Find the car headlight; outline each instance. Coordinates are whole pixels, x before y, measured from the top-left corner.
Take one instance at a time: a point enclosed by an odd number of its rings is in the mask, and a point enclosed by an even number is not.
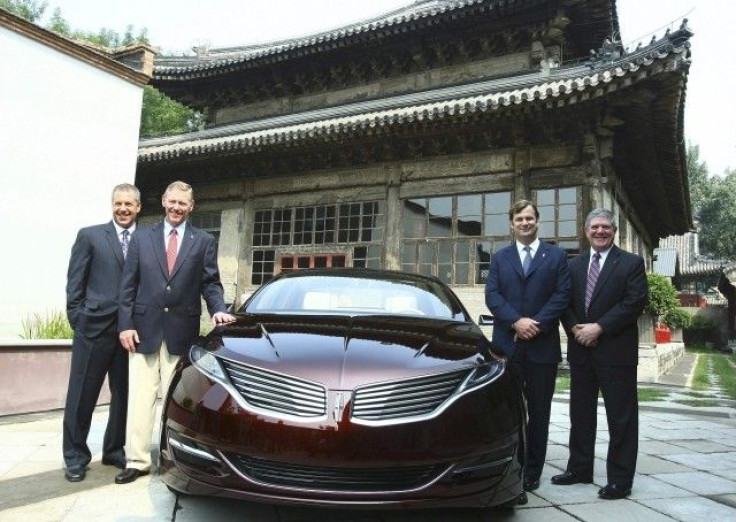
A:
[[[462,393],[489,383],[495,380],[504,373],[505,365],[503,361],[494,360],[481,365],[474,369],[463,382],[458,389],[458,393]]]
[[[197,369],[212,379],[225,383],[229,382],[226,375],[218,359],[210,352],[195,344],[190,350],[189,356],[192,363]]]

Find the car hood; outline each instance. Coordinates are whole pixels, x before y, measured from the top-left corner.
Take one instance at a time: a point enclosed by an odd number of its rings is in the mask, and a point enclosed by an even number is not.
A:
[[[317,316],[269,314],[241,316],[236,324],[215,330],[205,340],[204,347],[220,357],[241,363],[321,383],[332,389],[352,389],[363,384],[432,374],[473,367],[490,357],[489,342],[474,324],[426,318],[384,316]]]

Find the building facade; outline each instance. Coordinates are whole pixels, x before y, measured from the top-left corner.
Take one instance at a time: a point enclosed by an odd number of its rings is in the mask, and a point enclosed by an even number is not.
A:
[[[83,226],[109,221],[111,217],[111,192],[115,184],[134,181],[136,167],[143,88],[150,79],[153,63],[153,51],[145,46],[134,46],[109,54],[63,37],[0,9],[0,215],[4,227],[3,235],[4,253],[0,281],[3,297],[0,301],[0,339],[15,343],[23,333],[23,322],[37,315],[43,319],[52,312],[65,312],[67,263],[78,229]]]
[[[220,267],[228,295],[235,300],[282,271],[321,266],[381,267],[434,275],[453,286],[473,313],[485,311],[483,291],[491,256],[511,240],[507,212],[514,199],[534,199],[541,212],[540,236],[574,255],[586,248],[582,219],[590,209],[601,206],[614,210],[619,226],[617,243],[648,259],[659,238],[687,231],[691,225],[682,123],[691,31],[685,25],[631,51],[619,45],[615,2],[605,0],[427,0],[373,19],[324,33],[263,45],[213,50],[201,49],[192,57],[156,57],[153,84],[163,92],[205,113],[209,126],[193,134],[140,141],[136,182],[154,207],[164,187],[174,179],[184,179],[194,185],[197,206],[192,219],[220,235]]]

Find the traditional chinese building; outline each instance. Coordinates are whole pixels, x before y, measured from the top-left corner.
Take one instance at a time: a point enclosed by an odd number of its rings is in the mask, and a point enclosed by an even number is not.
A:
[[[659,238],[688,231],[692,222],[684,158],[683,115],[691,33],[685,25],[633,50],[621,47],[614,0],[423,0],[377,18],[319,34],[255,46],[199,50],[195,57],[156,57],[153,86],[205,114],[209,125],[203,132],[140,141],[137,180],[156,215],[161,191],[171,180],[182,179],[194,184],[197,203],[194,221],[220,235],[220,268],[230,297],[247,293],[282,270],[321,266],[385,267],[435,275],[452,285],[474,312],[484,310],[483,287],[491,254],[509,243],[508,206],[518,198],[534,199],[542,213],[541,237],[556,243],[573,255],[586,248],[582,219],[592,207],[612,208],[619,222],[618,244],[650,259]]]

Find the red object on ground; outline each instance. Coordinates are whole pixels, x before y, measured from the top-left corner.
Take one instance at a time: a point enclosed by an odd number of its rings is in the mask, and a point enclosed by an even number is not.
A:
[[[672,335],[670,329],[664,324],[658,323],[655,328],[655,338],[657,344],[665,344],[671,342]]]

